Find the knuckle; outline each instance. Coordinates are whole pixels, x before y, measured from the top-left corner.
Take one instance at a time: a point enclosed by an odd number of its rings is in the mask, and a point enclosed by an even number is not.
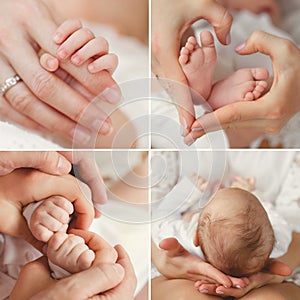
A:
[[[102,49],[107,51],[109,48],[109,44],[107,40],[101,37],[98,37],[96,40],[97,47],[99,47],[99,49]]]
[[[82,30],[84,34],[85,35],[89,38],[94,38],[95,37],[93,32],[88,28],[82,28]]]
[[[32,81],[32,85],[31,87],[36,96],[41,99],[46,99],[51,96],[54,90],[55,86],[55,81],[54,77],[50,74],[46,72],[38,72],[34,77]]]
[[[295,50],[298,51],[297,47],[295,45],[292,41],[285,39],[282,41],[281,50],[285,55],[287,55],[294,52]]]
[[[8,100],[13,107],[17,110],[21,112],[29,113],[30,114],[33,112],[34,108],[34,107],[31,95],[28,93],[24,92],[19,92],[15,93],[11,93],[10,97],[8,97]]]
[[[82,23],[80,19],[78,18],[75,18],[71,19],[68,21],[72,27],[79,28],[83,27],[82,26]]]

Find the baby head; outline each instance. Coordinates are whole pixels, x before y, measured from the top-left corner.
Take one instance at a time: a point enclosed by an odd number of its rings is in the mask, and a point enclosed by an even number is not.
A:
[[[275,242],[274,233],[267,214],[260,202],[254,195],[247,191],[237,188],[226,188],[218,191],[214,196],[206,207],[202,211],[199,217],[197,230],[195,236],[195,245],[200,246],[207,261],[224,273],[228,275],[237,277],[248,276],[262,270],[266,264]]]

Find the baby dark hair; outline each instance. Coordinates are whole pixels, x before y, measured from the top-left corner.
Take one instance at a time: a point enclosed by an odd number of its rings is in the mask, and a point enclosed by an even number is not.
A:
[[[205,257],[208,262],[227,275],[238,277],[247,276],[259,272],[265,267],[275,242],[273,230],[267,214],[263,207],[255,196],[247,191],[235,188],[229,188],[218,191],[214,197],[221,197],[216,201],[226,201],[226,206],[214,209],[219,204],[213,199],[203,210],[199,217],[197,232],[200,245]]]

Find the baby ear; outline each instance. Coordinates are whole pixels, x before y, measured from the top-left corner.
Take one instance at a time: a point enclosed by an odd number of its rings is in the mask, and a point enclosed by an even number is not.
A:
[[[193,241],[195,246],[198,247],[200,246],[199,235],[198,237],[197,231],[195,231]]]

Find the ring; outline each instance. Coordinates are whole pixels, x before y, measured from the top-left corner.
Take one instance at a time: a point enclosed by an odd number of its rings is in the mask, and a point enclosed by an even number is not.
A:
[[[18,75],[14,75],[16,76],[11,77],[7,79],[6,79],[5,83],[3,83],[0,87],[0,91],[4,97],[4,95],[5,95],[7,91],[17,84],[19,82],[22,80]]]

